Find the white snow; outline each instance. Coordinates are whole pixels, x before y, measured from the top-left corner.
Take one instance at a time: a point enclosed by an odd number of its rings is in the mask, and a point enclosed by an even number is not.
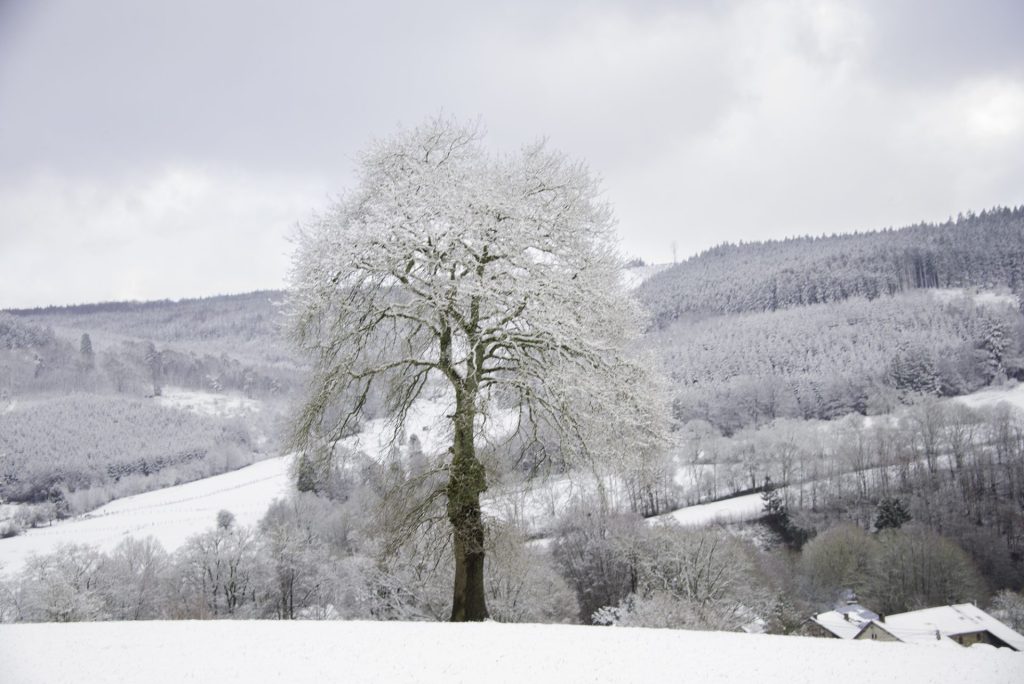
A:
[[[651,264],[647,265],[627,268],[622,271],[622,282],[626,289],[631,290],[635,289],[652,276],[672,266],[672,264]]]
[[[187,410],[198,414],[225,417],[234,417],[260,411],[262,405],[260,401],[239,395],[196,391],[171,387],[164,387],[161,396],[155,397],[155,401],[162,406]]]
[[[850,606],[840,610],[833,610],[818,614],[812,620],[841,639],[852,639],[856,637],[865,625],[874,620],[878,619],[878,615],[859,606],[855,607]]]
[[[973,408],[992,407],[1004,402],[1020,410],[1024,410],[1024,384],[1019,384],[1013,387],[988,389],[952,399]]]
[[[397,446],[401,446],[414,434],[419,439],[424,453],[433,454],[445,449],[450,443],[450,422],[446,417],[454,412],[454,402],[444,392],[437,392],[434,396],[418,399],[412,405],[407,414],[403,429],[405,439]],[[362,451],[372,457],[382,456],[391,445],[394,435],[394,422],[387,418],[379,418],[367,422],[360,433],[343,441],[343,446]]]
[[[568,509],[575,497],[588,489],[585,484],[576,482],[566,476],[561,476],[522,482],[518,484],[492,488],[484,495],[481,505],[484,513],[507,522],[513,522],[521,526],[529,533],[539,534],[550,532],[550,524]]]
[[[961,298],[971,298],[978,306],[1000,306],[1004,305],[1017,306],[1019,302],[1016,296],[1011,293],[988,290],[984,290],[957,288],[950,288],[946,289],[935,289],[929,290],[933,297],[943,303],[948,303]]]
[[[208,621],[190,622],[23,624],[0,626],[0,661],[5,682],[16,684],[77,684],[81,682],[145,682],[155,684],[286,682],[473,682],[698,682],[705,684],[744,682],[797,684],[855,680],[865,682],[969,682],[973,684],[1024,682],[1024,655],[1004,649],[936,648],[921,645],[726,633],[552,625],[351,622]]]
[[[652,522],[670,518],[683,526],[701,526],[715,523],[738,522],[752,520],[762,516],[764,509],[764,501],[760,493],[755,493],[718,501],[681,508],[669,513],[648,519]]]
[[[937,632],[952,636],[987,631],[1001,640],[1019,650],[1024,650],[1024,638],[1012,629],[973,604],[966,603],[954,605],[941,606],[892,615],[887,618],[883,626],[891,631],[892,629],[903,630],[907,633],[907,641],[932,640]]]
[[[274,499],[284,497],[290,488],[288,469],[290,457],[285,456],[265,460],[229,473],[113,501],[85,515],[55,523],[51,526],[28,530],[22,535],[0,541],[0,564],[5,572],[17,571],[31,553],[49,553],[62,543],[83,543],[95,545],[104,550],[111,549],[127,536],[143,537],[154,536],[169,552],[181,546],[189,536],[208,530],[215,525],[217,513],[224,508],[231,511],[241,525],[252,525],[258,522]]]

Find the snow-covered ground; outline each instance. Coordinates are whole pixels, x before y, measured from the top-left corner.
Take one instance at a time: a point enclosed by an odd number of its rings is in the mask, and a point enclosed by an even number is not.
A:
[[[988,389],[953,399],[952,401],[960,402],[974,408],[989,407],[996,406],[1004,402],[1024,411],[1024,383],[1008,388],[998,388]]]
[[[672,266],[672,264],[649,264],[647,265],[627,268],[622,271],[622,281],[625,287],[630,290],[636,289],[645,281],[654,275]]]
[[[739,522],[757,519],[764,514],[764,501],[760,493],[756,493],[708,503],[685,507],[669,513],[649,519],[650,522],[671,519],[684,526],[701,526],[716,523]]]
[[[181,546],[189,536],[210,529],[215,525],[217,512],[224,509],[231,511],[241,525],[252,525],[258,522],[274,499],[285,496],[291,486],[288,471],[290,457],[278,457],[265,460],[229,473],[113,501],[85,515],[55,523],[51,526],[28,530],[22,535],[0,541],[0,564],[5,572],[19,570],[30,553],[49,553],[62,543],[84,543],[94,545],[103,550],[111,549],[127,536],[143,537],[154,536],[169,552]]]
[[[67,684],[83,682],[218,683],[289,682],[489,682],[699,682],[706,684],[737,682],[804,684],[827,682],[955,682],[979,684],[1024,682],[1024,654],[986,647],[932,646],[728,633],[551,625],[346,622],[211,621],[191,622],[24,624],[0,626],[0,672],[10,684]]]
[[[408,412],[403,428],[405,440],[400,440],[404,446],[414,434],[418,439],[424,453],[433,454],[447,448],[450,443],[450,422],[446,417],[454,412],[454,401],[443,392],[437,392],[435,395],[415,401]],[[371,457],[382,454],[390,448],[394,437],[394,426],[393,421],[383,418],[367,421],[360,433],[343,441],[343,445],[352,449],[362,451]]]
[[[240,416],[260,411],[262,406],[260,401],[239,395],[231,394],[206,392],[170,387],[165,387],[162,391],[162,395],[154,398],[158,404],[168,407],[191,411],[197,414],[226,417]]]
[[[978,306],[997,306],[1004,305],[1017,306],[1019,302],[1016,296],[1011,293],[986,290],[955,288],[929,290],[932,296],[944,303],[950,302],[964,297],[971,298]]]

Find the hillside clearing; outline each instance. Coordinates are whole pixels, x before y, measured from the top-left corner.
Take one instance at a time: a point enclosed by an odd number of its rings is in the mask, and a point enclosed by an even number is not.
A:
[[[224,509],[230,510],[241,525],[254,525],[260,520],[273,500],[285,496],[291,487],[288,469],[290,457],[276,457],[224,474],[113,501],[88,514],[40,528],[28,530],[22,535],[0,541],[0,567],[5,572],[18,571],[31,553],[45,554],[54,551],[61,543],[81,543],[94,545],[107,552],[128,536],[140,538],[153,536],[169,551],[176,549],[190,536],[214,526],[217,512]]]

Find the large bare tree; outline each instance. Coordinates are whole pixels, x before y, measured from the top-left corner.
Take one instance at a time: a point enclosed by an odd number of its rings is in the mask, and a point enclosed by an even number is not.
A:
[[[299,231],[292,275],[291,313],[296,341],[312,358],[314,370],[309,396],[296,424],[296,445],[305,453],[326,453],[356,425],[369,397],[383,393],[395,425],[401,425],[413,403],[431,383],[447,384],[452,395],[451,444],[444,467],[446,511],[452,529],[455,570],[452,621],[486,619],[484,585],[484,528],[479,501],[489,475],[478,453],[481,425],[497,404],[518,407],[519,426],[546,424],[546,434],[558,434],[561,454],[594,462],[614,454],[630,460],[657,446],[660,422],[647,420],[644,372],[628,352],[642,322],[634,303],[621,284],[621,263],[614,244],[612,213],[600,196],[599,184],[586,168],[538,142],[508,156],[486,152],[477,127],[439,118],[371,145],[360,160],[358,186]]]

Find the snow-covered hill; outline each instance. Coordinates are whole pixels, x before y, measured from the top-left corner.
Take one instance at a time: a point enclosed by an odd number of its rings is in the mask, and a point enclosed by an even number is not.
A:
[[[642,266],[629,267],[623,270],[622,282],[628,290],[634,290],[651,277],[673,265],[672,264],[646,264]]]
[[[240,525],[255,525],[263,517],[273,500],[287,495],[292,486],[289,474],[290,456],[267,459],[234,471],[192,482],[115,500],[87,514],[26,531],[22,535],[0,540],[0,572],[14,572],[20,569],[29,555],[49,553],[62,544],[75,543],[95,545],[102,550],[110,550],[126,537],[155,537],[169,552],[177,549],[191,536],[212,528],[219,510],[231,511]],[[450,441],[444,416],[452,410],[446,397],[441,395],[416,402],[406,421],[404,435],[406,439],[415,434],[424,450],[430,452],[442,451]],[[162,400],[176,407],[203,413],[229,416],[258,409],[254,403],[241,399],[175,390]],[[382,454],[389,448],[393,430],[386,420],[367,421],[362,432],[344,442],[346,446],[372,454]],[[504,415],[486,427],[490,434],[507,428]],[[13,515],[13,511],[0,510],[0,520]]]
[[[176,549],[190,536],[214,526],[217,512],[227,508],[241,525],[253,525],[262,517],[273,500],[286,494],[290,485],[288,473],[289,457],[278,457],[262,461],[229,473],[113,501],[89,514],[55,523],[51,526],[28,530],[22,535],[0,541],[0,565],[4,572],[17,571],[31,553],[49,553],[62,543],[82,543],[94,545],[103,550],[111,549],[127,536],[144,537],[153,536],[169,551]]]
[[[931,646],[792,637],[665,630],[544,625],[348,622],[211,621],[0,625],[0,660],[6,681],[16,684],[57,684],[85,682],[215,683],[396,682],[632,682],[743,682],[795,684],[829,682],[961,682],[965,684],[1018,683],[1024,680],[1024,654],[988,647]]]
[[[973,408],[992,407],[1004,403],[1017,408],[1019,410],[1024,411],[1024,383],[1008,388],[992,388],[949,400],[963,403]]]

